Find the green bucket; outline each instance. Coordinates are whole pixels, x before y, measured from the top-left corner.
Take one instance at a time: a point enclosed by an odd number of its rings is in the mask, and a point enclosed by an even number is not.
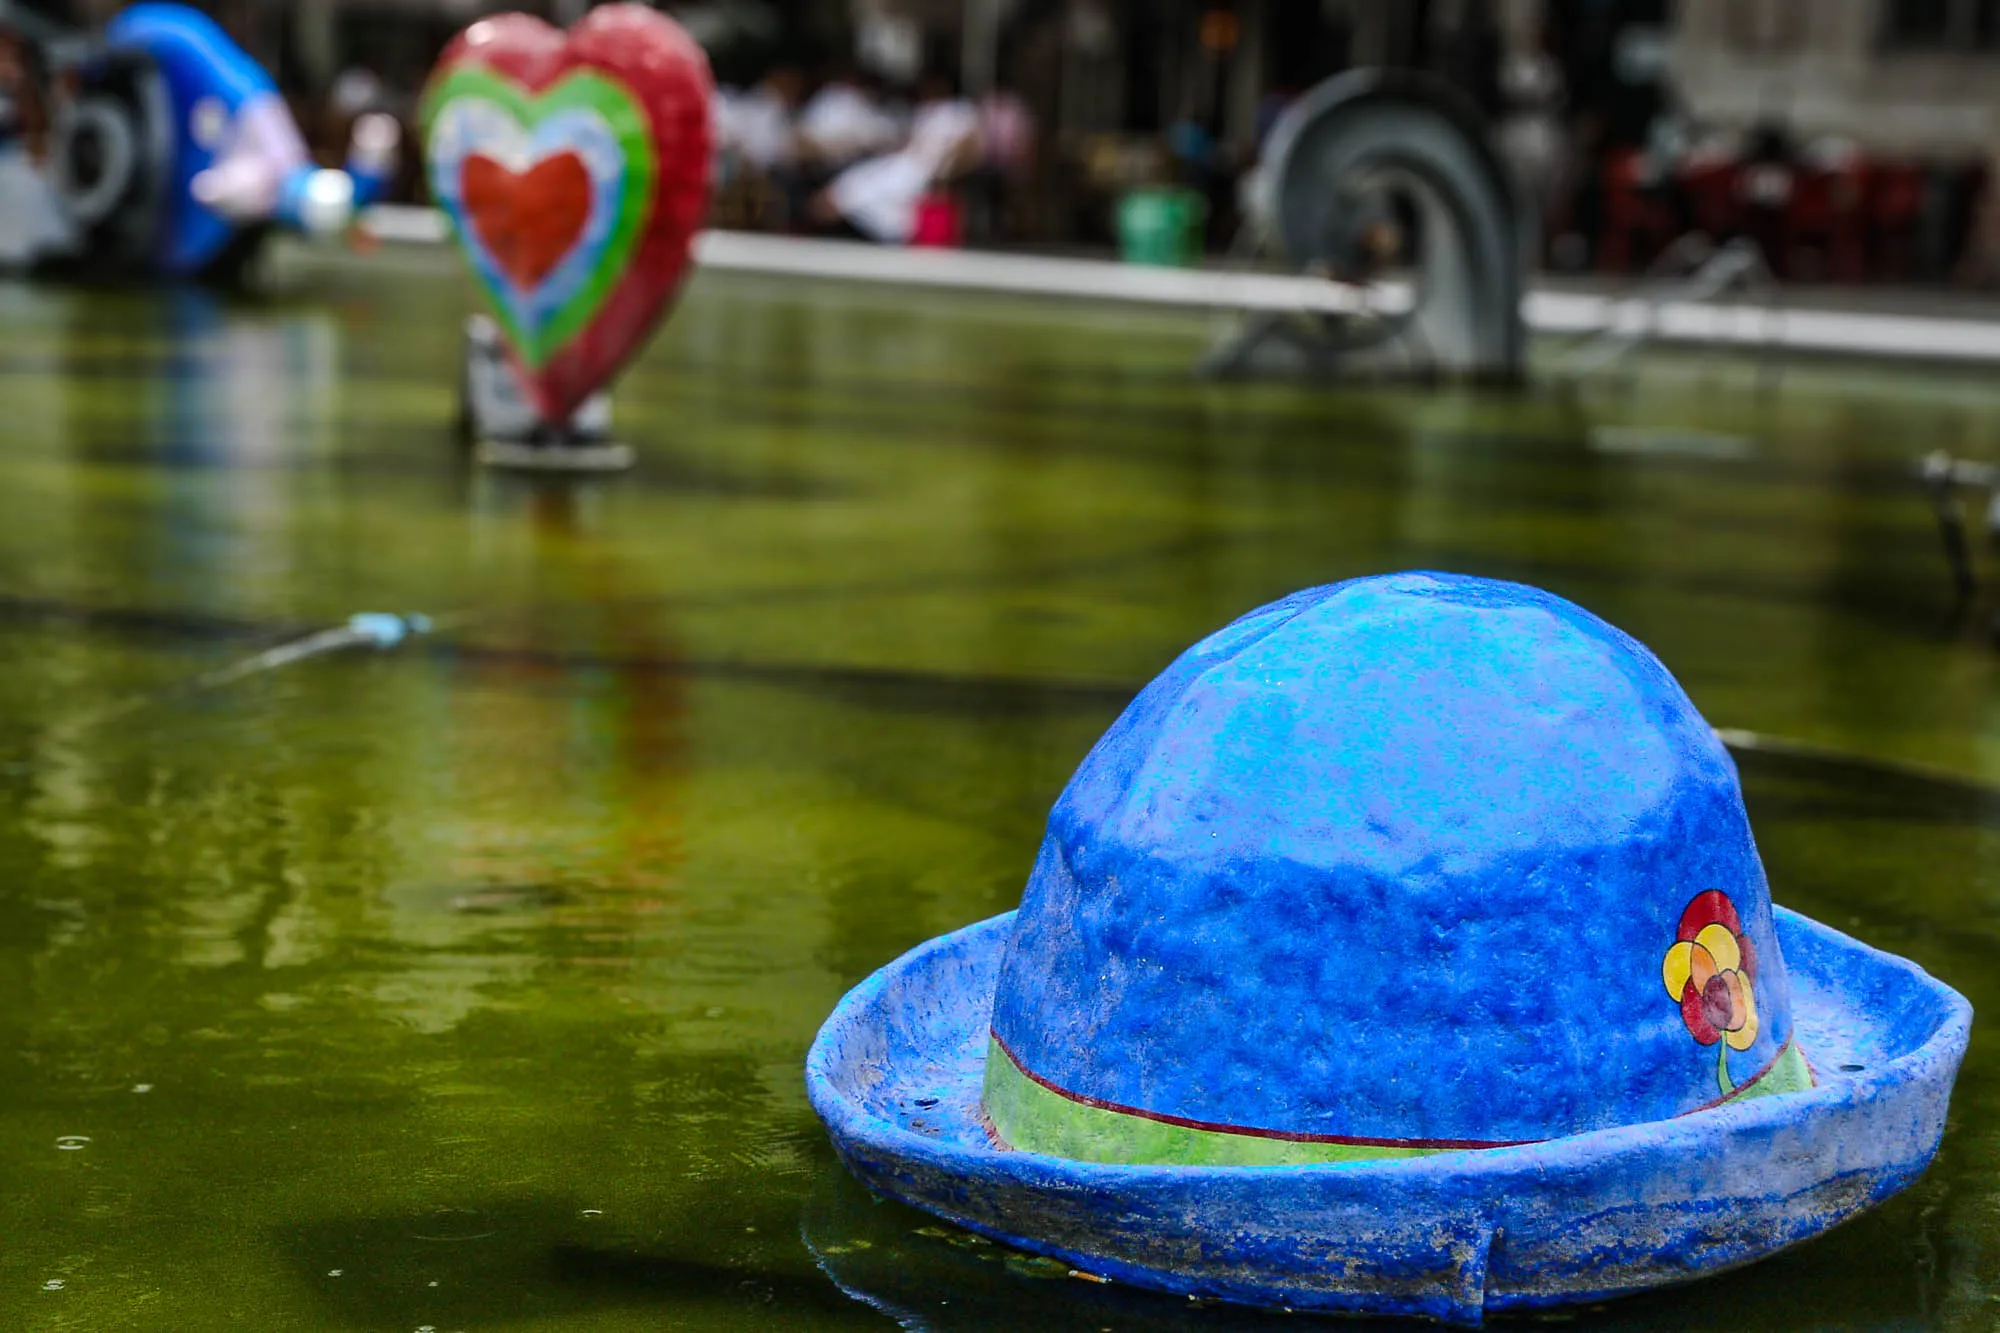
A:
[[[1130,191],[1118,201],[1117,228],[1121,258],[1130,263],[1180,267],[1192,266],[1201,251],[1202,230],[1206,213],[1206,201],[1199,193],[1183,188],[1147,188]]]

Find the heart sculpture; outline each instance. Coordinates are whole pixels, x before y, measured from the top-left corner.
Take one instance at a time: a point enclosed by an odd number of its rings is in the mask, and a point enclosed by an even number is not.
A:
[[[422,118],[431,191],[448,216],[499,325],[522,384],[546,422],[565,423],[581,403],[613,378],[659,325],[688,267],[691,242],[706,213],[711,175],[710,72],[701,47],[672,19],[635,3],[597,7],[567,32],[525,14],[504,14],[473,24],[448,47],[424,95]]]

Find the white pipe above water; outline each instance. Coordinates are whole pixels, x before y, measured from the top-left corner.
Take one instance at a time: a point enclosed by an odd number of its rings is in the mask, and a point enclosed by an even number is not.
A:
[[[696,263],[718,271],[871,282],[1019,295],[1063,297],[1243,312],[1394,313],[1408,305],[1409,289],[1398,283],[1363,288],[1300,276],[1232,270],[1163,268],[1096,260],[975,251],[885,248],[858,243],[728,231],[709,231],[696,238]],[[1778,348],[1797,352],[2000,365],[2000,319],[1897,314],[1837,309],[1771,309],[1741,302],[1689,300],[1649,303],[1625,298],[1542,288],[1525,296],[1523,315],[1531,331],[1549,336],[1599,333],[1647,318],[1660,341]],[[448,223],[435,209],[382,205],[365,212],[361,226],[373,238],[392,243],[435,244],[449,239]]]

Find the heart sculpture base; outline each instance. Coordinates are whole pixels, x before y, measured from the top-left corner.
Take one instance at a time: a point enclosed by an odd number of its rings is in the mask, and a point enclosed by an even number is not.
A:
[[[473,316],[466,321],[464,368],[462,378],[461,434],[477,462],[497,468],[551,472],[611,472],[627,470],[634,460],[631,448],[612,439],[609,393],[594,394],[561,427],[550,427],[527,397],[507,356],[499,327],[487,316]]]
[[[593,444],[583,443],[532,444],[490,440],[480,442],[475,449],[475,460],[485,466],[501,470],[561,474],[603,474],[627,471],[634,463],[634,453],[628,446],[614,442]]]

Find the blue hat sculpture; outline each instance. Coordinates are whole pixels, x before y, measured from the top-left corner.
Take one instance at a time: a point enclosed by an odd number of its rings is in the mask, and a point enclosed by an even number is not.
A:
[[[807,1063],[808,1090],[846,1165],[871,1187],[985,1234],[1113,1279],[1185,1294],[1295,1309],[1411,1314],[1477,1324],[1487,1311],[1602,1298],[1738,1265],[1813,1235],[1910,1184],[1934,1155],[1971,1020],[1966,1000],[1916,967],[1772,905],[1731,759],[1669,673],[1642,645],[1576,606],[1536,589],[1464,577],[1412,573],[1311,589],[1252,613],[1196,645],[1144,691],[1090,753],[1056,804],[1020,910],[924,944],[851,991],[824,1025]]]

